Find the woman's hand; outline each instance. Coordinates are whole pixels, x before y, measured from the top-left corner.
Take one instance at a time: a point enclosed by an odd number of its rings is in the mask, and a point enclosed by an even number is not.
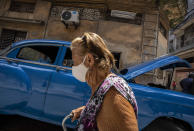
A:
[[[73,115],[72,122],[79,118],[82,110],[86,107],[84,106],[78,108],[71,111],[73,112],[70,112],[74,114]]]

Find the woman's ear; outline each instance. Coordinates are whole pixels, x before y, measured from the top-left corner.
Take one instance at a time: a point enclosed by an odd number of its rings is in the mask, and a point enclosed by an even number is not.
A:
[[[86,58],[86,62],[87,66],[92,67],[94,64],[94,58],[92,54],[88,53]]]

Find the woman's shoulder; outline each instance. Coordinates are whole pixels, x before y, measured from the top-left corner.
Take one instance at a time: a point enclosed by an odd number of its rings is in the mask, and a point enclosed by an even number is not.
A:
[[[104,105],[108,105],[106,106],[107,108],[116,107],[122,104],[123,102],[121,101],[126,101],[127,103],[127,101],[114,87],[113,85],[107,92],[104,98]]]
[[[112,74],[108,76],[106,80],[107,82],[108,80],[110,84],[111,83],[114,85],[120,84],[123,85],[128,85],[126,81],[121,77],[115,74]]]

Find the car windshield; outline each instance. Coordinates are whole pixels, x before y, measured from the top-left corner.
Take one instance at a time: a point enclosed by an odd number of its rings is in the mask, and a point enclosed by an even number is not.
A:
[[[5,56],[7,51],[11,49],[11,45],[7,47],[0,52],[0,56]]]

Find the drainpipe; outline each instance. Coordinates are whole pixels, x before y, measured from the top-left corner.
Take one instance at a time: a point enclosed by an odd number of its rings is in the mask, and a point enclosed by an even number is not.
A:
[[[142,63],[143,61],[143,51],[144,47],[143,49],[144,43],[144,32],[145,28],[144,30],[145,17],[146,14],[144,12],[142,19],[142,24],[143,22],[142,26],[142,30],[141,43],[141,60],[138,64]]]
[[[157,58],[158,48],[158,41],[159,27],[159,18],[160,16],[158,11],[157,15],[157,19],[156,32],[156,37],[155,41],[156,49],[156,56]]]
[[[157,56],[158,50],[158,40],[159,26],[159,15],[160,17],[159,12],[157,12],[157,20],[156,27],[155,40],[156,51],[155,58],[159,57]],[[156,82],[157,77],[155,80],[155,75],[156,77],[157,75],[155,70],[154,72],[154,77],[153,75],[154,78],[153,78]]]
[[[44,35],[43,39],[45,39],[48,25],[48,21],[50,17],[52,6],[52,2],[49,10],[49,14],[45,24]]]

